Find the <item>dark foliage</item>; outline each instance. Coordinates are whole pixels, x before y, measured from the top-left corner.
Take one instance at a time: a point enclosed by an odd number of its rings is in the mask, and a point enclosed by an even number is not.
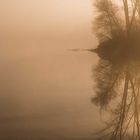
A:
[[[119,0],[122,2],[122,6],[117,4],[112,0],[96,0],[95,5],[97,9],[97,16],[95,22],[95,28],[99,42],[98,47],[94,50],[100,58],[99,64],[98,65],[94,72],[94,75],[96,83],[96,96],[92,100],[95,104],[100,106],[102,109],[109,108],[109,112],[111,113],[112,119],[110,119],[110,123],[106,123],[107,127],[101,132],[97,139],[100,140],[123,140],[127,139],[134,140],[140,140],[140,129],[139,110],[140,100],[139,102],[140,82],[140,0]]]

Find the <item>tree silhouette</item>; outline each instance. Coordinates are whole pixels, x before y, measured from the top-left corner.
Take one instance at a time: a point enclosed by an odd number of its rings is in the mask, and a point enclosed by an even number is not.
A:
[[[139,111],[140,103],[139,99],[140,85],[140,0],[95,0],[95,6],[97,10],[97,15],[95,20],[94,29],[99,40],[99,46],[93,51],[97,53],[100,58],[98,65],[95,70],[95,80],[97,85],[96,90],[96,96],[92,100],[95,104],[100,106],[102,110],[103,109],[107,109],[111,114],[111,119],[110,123],[106,123],[107,127],[101,131],[102,133],[101,137],[96,137],[100,140],[121,140],[125,139],[136,140],[140,140],[140,128]]]

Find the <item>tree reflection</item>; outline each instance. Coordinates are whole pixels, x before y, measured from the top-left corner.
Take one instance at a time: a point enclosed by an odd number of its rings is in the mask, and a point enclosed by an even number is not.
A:
[[[97,85],[96,88],[96,96],[92,100],[95,104],[100,106],[102,110],[103,109],[107,109],[111,114],[111,121],[107,122],[107,127],[101,131],[103,135],[96,137],[100,140],[110,139],[111,140],[121,140],[125,139],[140,140],[140,129],[139,110],[140,100],[139,102],[140,84],[140,0],[119,0],[115,2],[115,0],[96,0],[95,5],[97,10],[97,14],[94,26],[94,30],[96,30],[96,33],[99,40],[99,46],[93,51],[97,53],[100,58],[98,65],[95,70],[95,80]]]

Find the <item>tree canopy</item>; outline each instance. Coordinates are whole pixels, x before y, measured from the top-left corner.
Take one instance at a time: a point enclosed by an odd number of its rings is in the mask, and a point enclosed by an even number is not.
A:
[[[98,65],[94,71],[94,75],[96,83],[96,96],[94,96],[92,100],[95,104],[100,106],[102,110],[103,109],[109,108],[109,113],[110,111],[112,117],[111,122],[107,123],[107,127],[102,131],[104,135],[103,135],[97,139],[110,140],[121,140],[126,139],[127,136],[130,135],[130,140],[140,140],[140,130],[139,109],[140,103],[139,99],[140,91],[140,0],[95,0],[94,4],[97,12],[96,17],[94,24],[94,31],[96,31],[96,34],[99,41],[99,46],[98,44],[97,48],[93,51],[97,53],[100,58]]]

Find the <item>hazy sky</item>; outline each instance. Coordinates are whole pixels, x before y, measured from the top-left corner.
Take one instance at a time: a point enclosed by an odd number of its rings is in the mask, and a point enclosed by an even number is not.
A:
[[[31,29],[40,30],[51,30],[51,28],[59,30],[61,27],[61,30],[68,29],[71,27],[75,26],[80,27],[84,25],[86,26],[87,24],[87,19],[92,16],[92,0],[23,0],[1,0],[0,3],[0,28],[3,29],[14,29],[27,30]]]
[[[47,46],[46,51],[61,49],[82,48],[89,48],[93,47],[96,43],[95,38],[92,33],[92,23],[94,15],[92,3],[93,3],[93,0],[23,0],[0,0],[0,29],[2,33],[2,39],[6,33],[6,40],[8,36],[7,32],[11,32],[10,39],[15,35],[16,35],[16,39],[23,35],[21,38],[22,40],[30,35],[32,37],[37,36],[35,41],[39,40],[38,44],[43,44],[43,46]],[[32,55],[34,50],[31,50],[28,49],[27,52],[31,52]],[[13,32],[17,32],[17,34],[13,33]],[[38,46],[34,46],[35,49]],[[22,51],[23,46],[20,50]],[[25,31],[25,36],[23,33]]]

